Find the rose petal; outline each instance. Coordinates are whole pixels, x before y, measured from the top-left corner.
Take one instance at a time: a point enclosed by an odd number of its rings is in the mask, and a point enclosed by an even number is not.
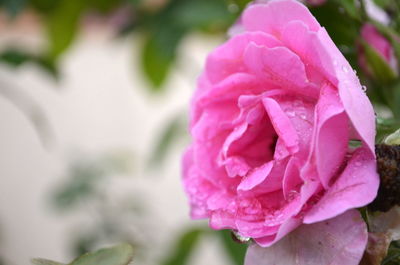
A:
[[[321,182],[326,189],[328,188],[330,179],[336,174],[343,162],[346,153],[348,149],[349,131],[348,118],[344,111],[344,108],[340,101],[338,94],[331,85],[325,85],[322,89],[319,101],[316,108],[317,122],[316,126],[317,126],[315,153],[318,175]]]
[[[225,43],[217,48],[208,56],[206,64],[206,72],[211,83],[217,83],[235,73],[245,72],[247,71],[243,64],[242,57],[245,50],[249,43],[253,43],[267,47],[273,47],[280,46],[281,42],[271,35],[261,32],[256,32],[252,33],[247,33],[234,36]]]
[[[289,152],[294,153],[298,151],[298,145],[299,141],[297,133],[294,128],[289,119],[279,105],[274,99],[270,98],[264,98],[262,101],[265,107],[274,128],[279,137],[284,143]]]
[[[277,87],[290,90],[296,93],[305,95],[309,97],[316,98],[318,94],[318,89],[310,83],[307,77],[304,64],[297,55],[285,47],[276,47],[270,48],[250,43],[246,49],[244,55],[244,62],[246,66],[251,72],[256,74],[263,82],[267,87],[263,88],[273,87]]]
[[[347,114],[359,136],[367,145],[371,154],[375,157],[375,114],[371,103],[366,95],[363,91],[359,81],[356,75],[347,61],[332,41],[325,29],[322,28],[318,33],[318,37],[324,48],[329,58],[326,58],[324,65],[327,71],[338,81],[333,84],[338,85],[339,95]]]
[[[243,179],[237,188],[239,190],[249,190],[253,188],[263,182],[267,177],[271,171],[272,168],[274,164],[274,161],[271,161],[267,163],[256,169],[247,176],[243,178]]]
[[[379,183],[379,178],[376,172],[376,162],[374,158],[366,147],[362,147],[356,150],[343,172],[336,181],[326,192],[319,202],[311,208],[304,218],[304,223],[314,223],[334,217],[346,211],[346,210],[363,206],[371,202],[376,196]]]
[[[297,20],[302,21],[308,25],[312,31],[317,31],[320,27],[318,22],[305,6],[295,1],[271,1],[266,4],[256,4],[251,6],[246,9],[243,15],[242,20],[244,26],[247,31],[263,31],[272,34],[279,35],[283,28],[288,22]]]
[[[256,244],[251,245],[247,252],[245,260],[245,265],[289,265],[293,264],[300,265],[328,265],[332,264],[358,265],[360,261],[367,243],[367,227],[357,211],[351,210],[331,220],[309,225],[303,225],[280,241],[274,245],[264,249]]]

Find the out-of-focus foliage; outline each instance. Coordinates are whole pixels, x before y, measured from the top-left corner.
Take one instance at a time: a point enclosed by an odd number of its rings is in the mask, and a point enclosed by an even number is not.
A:
[[[193,228],[195,229],[190,229],[183,233],[182,235],[175,244],[172,249],[170,253],[165,260],[166,261],[161,262],[161,265],[183,265],[188,264],[188,260],[199,240],[201,235],[205,233],[204,229]]]
[[[121,244],[113,247],[101,249],[95,252],[87,253],[77,258],[73,261],[71,263],[65,264],[43,259],[33,259],[32,262],[35,265],[128,265],[133,259],[134,250],[132,246],[128,244]]]
[[[224,0],[176,0],[162,1],[160,5],[155,1],[133,0],[49,0],[5,0],[0,4],[9,14],[13,19],[27,8],[33,9],[42,18],[48,41],[48,47],[40,56],[41,60],[35,60],[22,51],[2,51],[6,53],[23,54],[24,59],[19,59],[17,64],[12,60],[0,58],[1,61],[15,65],[30,61],[36,63],[47,70],[48,65],[56,65],[61,56],[73,43],[80,31],[80,26],[83,18],[89,14],[97,13],[98,15],[109,16],[118,15],[118,11],[124,9],[129,11],[125,23],[116,26],[116,32],[125,35],[131,33],[138,33],[143,35],[144,39],[140,54],[144,73],[147,77],[155,91],[159,90],[164,82],[178,53],[179,45],[186,35],[193,32],[216,33],[220,34],[225,31],[229,25],[233,23],[238,13],[230,11],[228,2]],[[247,1],[238,1],[243,7]],[[56,69],[52,67],[51,73],[56,73]],[[234,0],[229,4],[234,5]]]

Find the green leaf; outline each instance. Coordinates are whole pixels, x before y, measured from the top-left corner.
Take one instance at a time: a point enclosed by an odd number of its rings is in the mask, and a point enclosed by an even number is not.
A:
[[[336,45],[340,46],[353,47],[357,37],[359,34],[359,30],[361,23],[356,19],[351,16],[346,14],[346,12],[355,12],[351,6],[347,7],[347,9],[338,4],[336,1],[327,1],[324,5],[312,8],[310,10],[314,15],[322,26],[325,27],[331,38],[332,38]],[[339,2],[347,3],[347,0],[336,0]]]
[[[51,60],[55,61],[72,43],[76,36],[81,15],[86,5],[86,0],[62,0],[56,7],[46,18],[46,24],[47,34],[49,42],[49,46],[48,55]]]
[[[66,265],[66,264],[53,261],[45,259],[37,258],[36,259],[32,259],[31,262],[32,264],[37,265]]]
[[[185,32],[183,29],[174,27],[170,25],[163,25],[155,32],[150,34],[150,35],[145,42],[142,53],[142,63],[144,72],[153,86],[154,91],[159,91],[169,72],[176,55],[177,47],[181,40]]]
[[[88,253],[78,258],[68,265],[128,265],[133,259],[134,251],[132,246],[128,244],[121,244],[113,247],[101,249],[95,252]]]
[[[7,11],[10,16],[14,17],[17,15],[25,8],[27,0],[0,0],[0,7],[3,7]]]
[[[227,253],[233,262],[237,265],[243,265],[244,259],[248,245],[247,244],[243,244],[236,242],[232,239],[231,231],[229,230],[223,230],[217,232],[222,241],[224,247]]]
[[[185,232],[174,245],[173,249],[171,250],[170,254],[160,265],[183,265],[188,264],[188,259],[195,248],[199,240],[201,235],[205,233],[203,229],[192,229]]]
[[[88,0],[88,7],[100,12],[105,13],[105,14],[110,12],[116,8],[121,5],[122,1],[120,0]]]
[[[356,1],[352,0],[336,0],[339,6],[339,8],[343,8],[350,17],[356,20],[361,21],[361,15],[359,7],[356,5]]]
[[[160,134],[159,138],[150,158],[149,165],[159,164],[165,158],[168,151],[174,140],[181,136],[183,132],[186,132],[185,129],[186,122],[184,122],[181,116],[175,118],[164,128]]]
[[[29,0],[29,4],[39,13],[44,15],[48,15],[55,10],[62,0]]]
[[[394,119],[385,119],[378,117],[377,120],[377,128],[376,143],[381,143],[387,135],[391,134],[392,133],[400,127],[400,126],[399,122]]]
[[[396,242],[394,241],[389,248],[388,253],[384,260],[382,261],[382,265],[398,265],[400,262],[400,249],[399,247],[394,245]]]
[[[73,164],[70,170],[69,175],[70,173],[69,180],[60,187],[56,189],[53,195],[53,202],[57,209],[62,210],[66,210],[70,209],[75,206],[80,202],[85,199],[87,199],[91,196],[95,194],[97,182],[104,176],[104,172],[102,168],[95,164],[85,163],[82,162],[78,164]]]
[[[57,79],[59,75],[58,70],[54,64],[46,58],[30,54],[26,52],[18,50],[13,49],[9,49],[0,53],[0,62],[5,63],[9,65],[14,67],[18,67],[26,63],[33,63],[40,67],[40,68],[44,70],[52,76]]]
[[[176,25],[182,25],[189,30],[208,29],[219,28],[224,29],[228,26],[233,23],[234,16],[230,13],[226,4],[225,1],[217,0],[193,0],[191,1],[184,1],[175,7],[171,12],[171,18],[174,19]]]
[[[363,47],[366,58],[369,68],[370,68],[375,79],[379,82],[387,84],[391,82],[397,78],[397,73],[395,73],[388,63],[385,60],[376,50],[367,43],[364,41],[362,41],[361,44]]]

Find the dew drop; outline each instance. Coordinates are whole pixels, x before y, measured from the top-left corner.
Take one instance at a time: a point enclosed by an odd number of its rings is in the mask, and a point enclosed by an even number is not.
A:
[[[367,90],[367,88],[364,84],[362,87],[363,92],[366,92]]]
[[[294,117],[295,116],[295,112],[291,110],[286,112],[289,117]]]
[[[235,240],[236,239],[239,243],[246,243],[250,241],[251,239],[250,237],[246,237],[241,235],[240,233],[236,231],[232,231],[232,238],[233,236]]]
[[[348,69],[346,66],[342,66],[342,70],[346,73],[348,73],[349,70]]]

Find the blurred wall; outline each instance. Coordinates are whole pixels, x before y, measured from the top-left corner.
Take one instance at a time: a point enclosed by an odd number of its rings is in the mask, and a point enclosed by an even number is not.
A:
[[[111,40],[108,30],[97,30],[82,37],[64,57],[61,66],[62,78],[58,83],[33,65],[27,65],[15,70],[0,64],[0,86],[8,90],[14,90],[36,102],[42,109],[51,126],[44,145],[28,118],[9,100],[0,96],[0,252],[11,264],[29,264],[28,260],[33,257],[43,257],[64,262],[71,260],[68,249],[71,238],[71,229],[84,223],[90,226],[91,220],[86,212],[61,215],[54,213],[48,205],[49,193],[65,176],[68,163],[75,154],[93,155],[115,149],[128,149],[134,154],[134,173],[126,176],[117,176],[107,183],[111,197],[130,193],[140,198],[147,215],[141,222],[153,228],[142,235],[149,248],[149,258],[146,264],[155,264],[167,251],[171,240],[182,227],[197,224],[188,218],[188,205],[180,184],[180,155],[186,143],[185,138],[174,145],[163,165],[158,169],[148,170],[146,164],[158,136],[166,124],[179,113],[187,111],[188,101],[195,85],[195,81],[207,52],[220,41],[195,35],[186,40],[177,66],[166,84],[165,91],[158,94],[151,94],[138,66],[138,51],[129,40]],[[228,264],[226,257],[221,254],[220,246],[211,238],[207,244],[203,242],[193,258],[192,264]],[[20,39],[33,46],[41,44],[41,38],[33,33],[10,31],[1,31],[0,44],[4,45],[14,38]],[[135,43],[141,44],[139,38]]]

